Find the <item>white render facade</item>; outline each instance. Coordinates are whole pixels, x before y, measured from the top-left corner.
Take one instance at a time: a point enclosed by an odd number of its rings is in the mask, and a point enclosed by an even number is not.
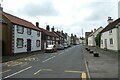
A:
[[[118,49],[118,28],[114,28],[110,30],[102,33],[101,36],[101,48],[103,49],[107,49],[117,51]],[[119,41],[119,43],[120,43],[120,42]]]
[[[31,51],[36,51],[41,50],[41,32],[33,29],[31,29],[31,34],[28,34],[27,31],[29,30],[26,30],[31,28],[28,28],[22,26],[19,26],[19,27],[23,27],[23,32],[22,34],[18,33],[17,28],[18,30],[18,26],[19,25],[13,25],[13,30],[12,34],[15,35],[11,37],[13,38],[12,45],[13,45],[12,48],[12,52],[15,53],[19,53]]]
[[[104,29],[101,27],[99,28],[94,32],[90,34],[92,34],[92,35],[88,37],[88,46],[96,46],[95,38],[97,37],[97,33],[98,34]]]

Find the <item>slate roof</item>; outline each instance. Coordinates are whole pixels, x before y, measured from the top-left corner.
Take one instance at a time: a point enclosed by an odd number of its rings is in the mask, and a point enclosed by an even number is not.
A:
[[[110,30],[117,27],[116,26],[119,22],[120,24],[120,18],[118,18],[118,19],[111,23],[106,26],[101,32],[102,33]]]

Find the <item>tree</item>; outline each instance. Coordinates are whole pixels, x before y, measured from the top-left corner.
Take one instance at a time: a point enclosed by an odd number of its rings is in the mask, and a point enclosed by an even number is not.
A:
[[[99,32],[95,38],[96,46],[100,47],[100,46],[101,34]]]

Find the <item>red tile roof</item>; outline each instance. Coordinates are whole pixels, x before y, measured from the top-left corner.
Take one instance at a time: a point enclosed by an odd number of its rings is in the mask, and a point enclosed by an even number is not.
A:
[[[31,22],[25,20],[12,15],[5,12],[3,12],[3,16],[4,16],[8,19],[9,19],[11,23],[23,26],[29,28],[30,28],[41,31],[38,27],[34,26]]]

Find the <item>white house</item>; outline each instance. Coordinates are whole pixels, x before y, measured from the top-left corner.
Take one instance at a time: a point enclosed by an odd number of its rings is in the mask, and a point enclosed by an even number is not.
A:
[[[120,30],[120,18],[114,21],[113,22],[113,18],[112,20],[110,16],[108,19],[109,24],[101,31],[101,48],[103,49],[107,49],[116,51],[120,50],[120,40],[119,42],[120,38],[120,34],[119,36]]]
[[[6,20],[8,24],[5,26],[3,26],[7,28],[5,30],[9,31],[4,34],[7,34],[8,38],[5,38],[5,41],[8,40],[7,42],[4,42],[5,44],[4,46],[7,46],[7,44],[6,43],[10,44],[8,45],[9,47],[8,46],[9,49],[9,54],[7,52],[6,55],[15,55],[14,54],[26,52],[37,51],[41,50],[41,30],[37,27],[32,24],[32,23],[17,17],[7,13],[3,12],[3,14],[2,14],[4,19]],[[5,47],[6,49],[7,47]]]
[[[95,38],[97,37],[97,33],[98,35],[103,29],[104,28],[100,27],[96,30],[95,28],[94,31],[94,32],[89,35],[88,38],[88,46],[96,46]]]

